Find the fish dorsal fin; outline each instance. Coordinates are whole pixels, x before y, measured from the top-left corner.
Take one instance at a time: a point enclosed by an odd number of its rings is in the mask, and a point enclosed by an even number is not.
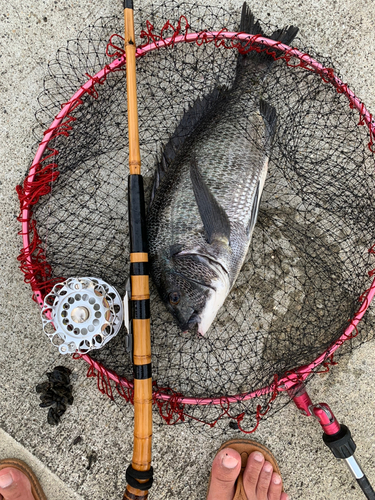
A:
[[[208,243],[212,244],[215,240],[230,243],[230,223],[227,215],[225,211],[217,201],[209,189],[204,180],[195,159],[190,163],[190,175],[193,187],[195,197],[199,211],[207,237]]]
[[[197,127],[201,121],[209,112],[222,96],[224,96],[225,91],[216,87],[212,92],[207,95],[197,99],[185,112],[179,124],[163,149],[161,153],[161,158],[156,167],[156,173],[152,190],[151,201],[152,201],[161,181],[169,167],[176,157],[176,156],[183,148],[188,139]]]

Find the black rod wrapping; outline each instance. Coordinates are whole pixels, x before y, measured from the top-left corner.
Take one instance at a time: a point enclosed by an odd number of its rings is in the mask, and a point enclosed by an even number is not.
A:
[[[135,262],[130,264],[130,271],[131,275],[135,276],[140,275],[149,275],[149,267],[148,262]]]
[[[130,9],[134,10],[133,5],[133,0],[124,0],[123,5],[124,5],[124,9]]]
[[[126,479],[129,485],[137,489],[144,491],[146,491],[150,489],[153,483],[153,466],[147,471],[139,471],[133,468],[131,464],[130,464],[126,471]],[[148,480],[144,483],[139,483],[138,480]],[[139,497],[133,497],[136,498],[141,498]]]
[[[145,380],[151,378],[152,374],[152,369],[151,362],[150,364],[140,365],[135,365],[133,366],[134,372],[134,378],[138,380]]]
[[[146,299],[142,300],[132,300],[131,303],[132,319],[149,319],[150,317],[150,301],[149,299]]]
[[[144,198],[143,177],[140,175],[133,174],[128,176],[128,196],[129,218],[130,248],[131,253],[137,252],[148,253],[148,246],[146,228],[146,222]]]

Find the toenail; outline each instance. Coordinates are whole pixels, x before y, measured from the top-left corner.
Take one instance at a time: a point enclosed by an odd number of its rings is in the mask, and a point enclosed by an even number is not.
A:
[[[277,485],[281,483],[281,477],[277,474],[275,474],[273,480],[274,484],[278,484]]]
[[[0,488],[6,488],[10,486],[13,482],[13,478],[12,478],[11,474],[8,473],[1,476],[0,477]]]
[[[264,468],[265,472],[269,473],[270,472],[274,469],[273,468],[271,464],[270,463],[266,463],[268,464],[265,464]]]
[[[226,468],[230,469],[234,469],[238,464],[238,460],[235,458],[228,455],[225,455],[222,461],[223,466]]]
[[[262,462],[264,458],[262,454],[258,452],[255,452],[253,456],[254,460],[258,462]]]

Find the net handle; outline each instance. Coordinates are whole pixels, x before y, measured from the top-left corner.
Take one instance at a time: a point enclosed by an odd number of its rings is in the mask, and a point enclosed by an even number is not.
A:
[[[325,67],[306,53],[258,35],[223,31],[217,32],[207,32],[191,33],[171,37],[151,43],[135,50],[135,58],[141,57],[151,51],[183,42],[194,43],[234,43],[238,40],[246,41],[250,44],[272,48],[276,47],[287,55],[290,64],[291,58],[300,59],[302,68],[316,72],[325,80],[334,85],[338,92],[342,93],[348,97],[350,108],[356,108],[370,132],[370,145],[375,137],[375,124],[372,116],[361,101],[348,86],[341,81],[330,69]],[[86,94],[91,93],[96,83],[104,80],[107,74],[121,69],[126,64],[126,56],[121,56],[101,70],[84,84],[62,108],[45,134],[30,168],[25,189],[25,199],[30,195],[34,178],[48,144],[71,111],[76,107],[77,103],[82,103],[81,98]],[[278,381],[278,390],[283,391],[296,383],[296,379],[305,380],[311,372],[315,368],[336,351],[344,342],[350,338],[371,302],[375,294],[375,277],[359,307],[344,333],[336,342],[310,364],[295,369],[293,373]],[[43,296],[36,279],[30,252],[30,218],[32,214],[32,204],[24,204],[21,209],[23,248],[26,266],[31,277],[29,281],[38,303],[42,308],[43,304]],[[158,391],[154,391],[154,398],[164,401],[172,399],[178,403],[187,404],[221,404],[224,399],[230,402],[251,399],[274,391],[276,387],[272,384],[250,393],[224,398],[201,398],[176,397]],[[87,355],[81,355],[83,359],[95,368],[106,373],[111,380],[127,388],[132,388],[133,384],[110,370],[106,369]]]

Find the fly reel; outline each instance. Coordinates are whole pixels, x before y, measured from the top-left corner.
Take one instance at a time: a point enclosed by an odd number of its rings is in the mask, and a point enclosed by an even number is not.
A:
[[[59,348],[61,354],[72,354],[76,352],[83,354],[91,350],[100,348],[117,335],[121,327],[123,319],[123,305],[117,290],[98,278],[82,277],[84,278],[70,278],[64,282],[56,284],[52,290],[45,298],[41,313],[44,331],[54,345]]]

